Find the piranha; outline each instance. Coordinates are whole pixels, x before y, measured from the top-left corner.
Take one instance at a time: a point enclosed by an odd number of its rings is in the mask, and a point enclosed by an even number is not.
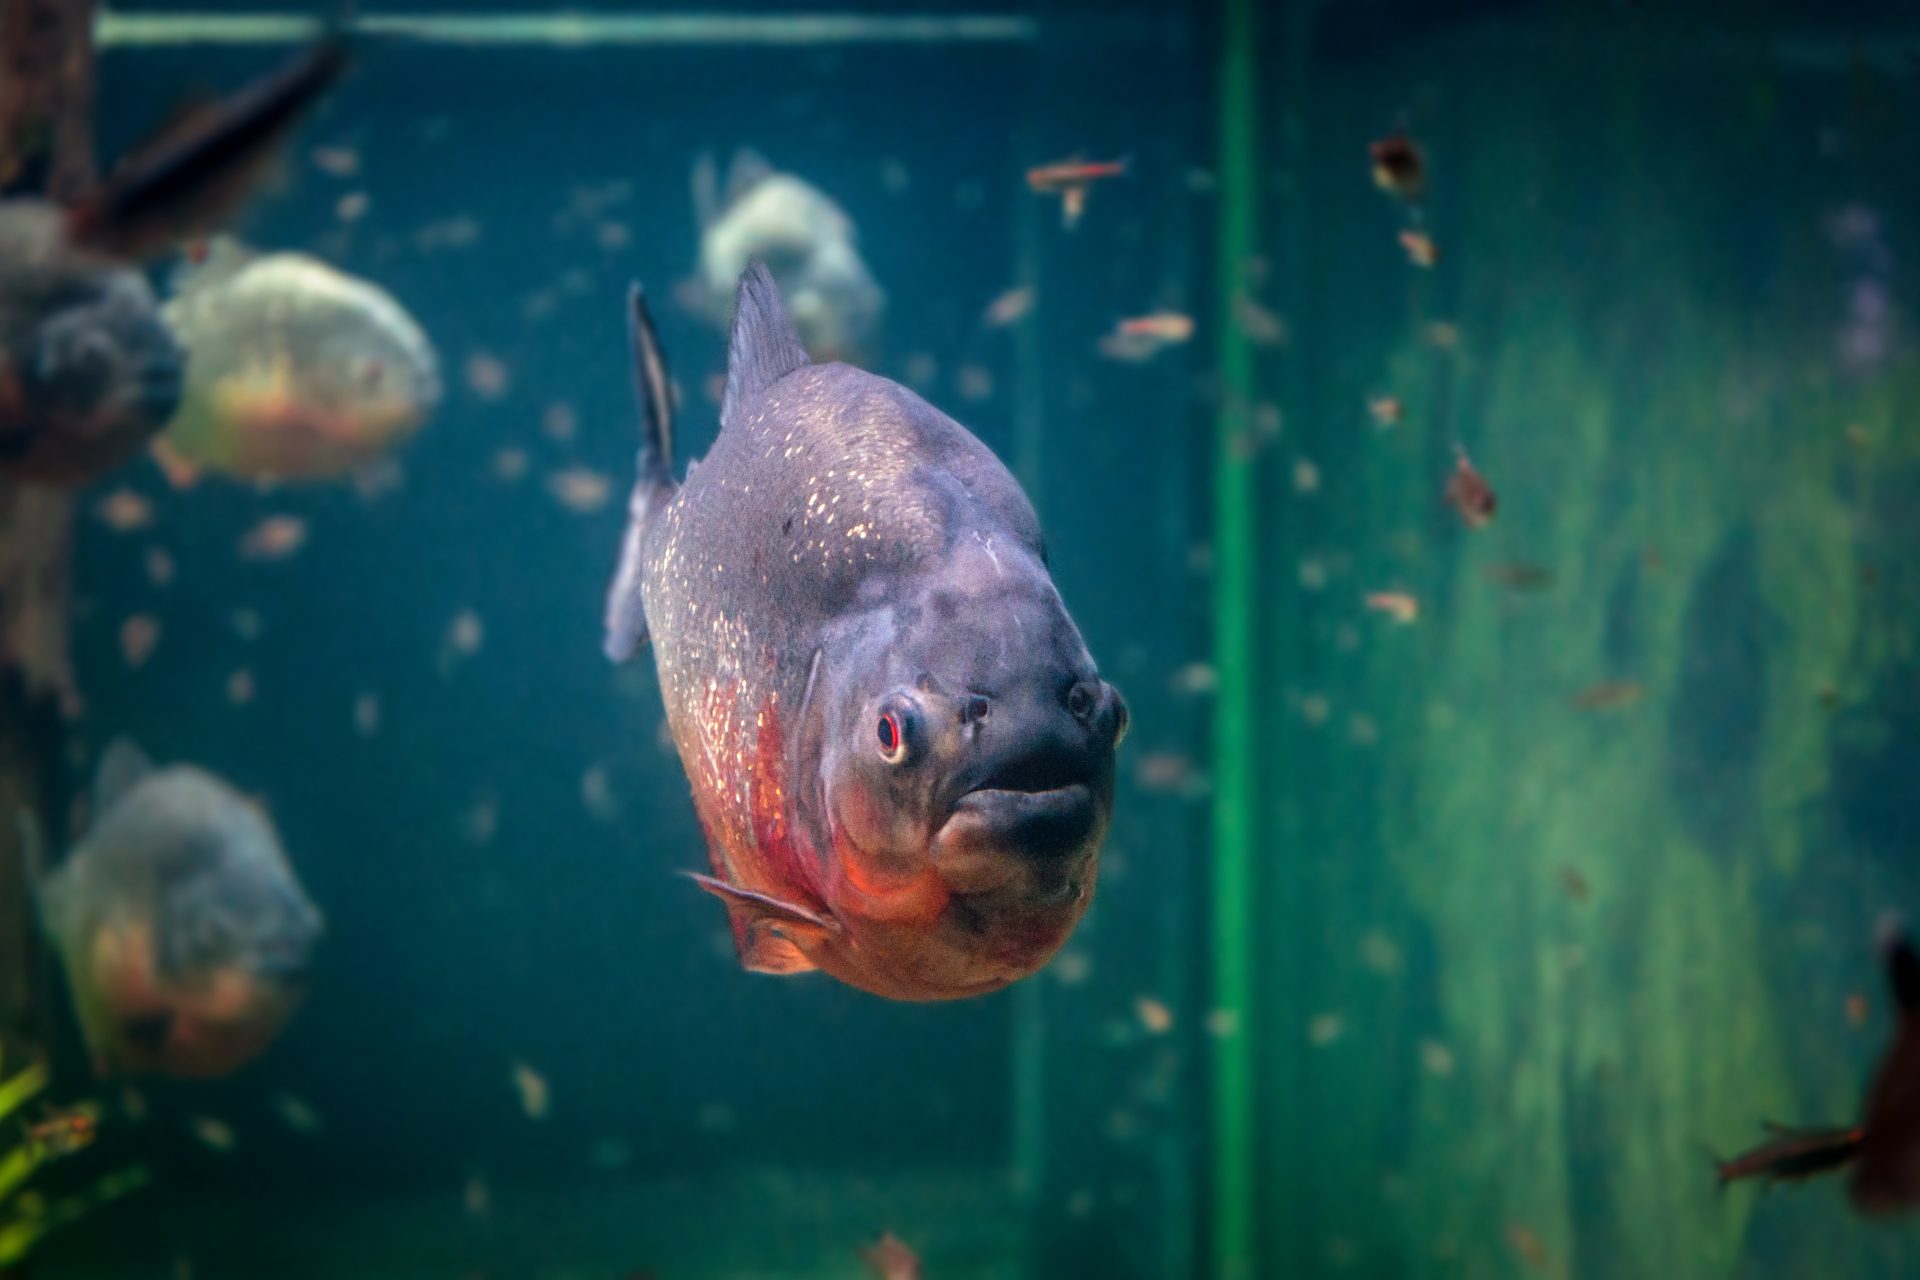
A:
[[[413,317],[387,292],[369,281],[349,276],[308,255],[288,252],[257,256],[225,237],[215,239],[204,262],[182,269],[177,293],[162,315],[188,352],[182,404],[157,445],[173,475],[182,478],[204,467],[245,479],[324,480],[372,463],[417,431],[440,399],[441,383],[433,347]]]
[[[43,198],[0,199],[0,474],[43,483],[79,485],[128,459],[167,422],[181,399],[184,357],[140,268],[149,257],[184,239],[208,234],[234,213],[293,125],[345,68],[345,48],[331,39],[296,57],[288,66],[187,119],[126,159],[106,179],[64,207]]]
[[[620,662],[651,639],[671,732],[687,771],[709,850],[711,875],[695,878],[726,905],[742,964],[751,971],[789,974],[818,969],[862,990],[901,1000],[955,999],[993,991],[1036,971],[1065,941],[1089,903],[1112,806],[1115,749],[1128,724],[1124,700],[1101,677],[1051,578],[1035,511],[1007,469],[963,427],[899,384],[844,364],[810,364],[766,268],[755,262],[740,280],[718,439],[705,459],[676,485],[671,464],[671,405],[664,364],[637,288],[630,317],[644,427],[628,527],[608,600],[606,653]]]
[[[751,261],[757,259],[769,266],[807,349],[829,359],[853,359],[869,348],[887,300],[859,252],[855,224],[841,206],[817,187],[794,174],[777,171],[759,153],[743,149],[732,157],[723,193],[713,156],[702,155],[693,173],[693,198],[700,229],[699,275],[689,283],[687,302],[720,329],[728,324],[735,283]]]
[[[46,873],[40,832],[25,812],[20,818],[45,928],[62,957],[84,1037],[99,1075],[151,1072],[186,1078],[222,1077],[252,1059],[274,1039],[303,995],[323,920],[296,880],[271,820],[227,783],[197,767],[182,764],[156,770],[135,745],[121,739],[105,752],[93,791],[93,827],[61,865]]]

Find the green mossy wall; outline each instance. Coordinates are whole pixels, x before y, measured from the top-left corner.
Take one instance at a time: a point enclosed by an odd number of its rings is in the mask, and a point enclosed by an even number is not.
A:
[[[1383,65],[1317,68],[1311,165],[1314,274],[1299,287],[1308,359],[1297,429],[1275,447],[1270,576],[1300,635],[1275,651],[1281,686],[1273,713],[1312,813],[1301,833],[1269,840],[1267,893],[1306,896],[1313,936],[1271,940],[1306,976],[1266,1000],[1269,1058],[1305,1057],[1309,1100],[1291,1131],[1268,1133],[1265,1196],[1308,1234],[1274,1247],[1297,1274],[1599,1277],[1909,1275],[1920,1246],[1911,1231],[1858,1224],[1834,1184],[1785,1198],[1716,1193],[1708,1153],[1757,1141],[1760,1121],[1848,1120],[1888,1019],[1871,946],[1876,915],[1920,902],[1895,832],[1914,817],[1917,662],[1914,556],[1920,540],[1920,371],[1914,317],[1895,311],[1893,352],[1869,371],[1845,372],[1835,342],[1863,266],[1831,242],[1828,220],[1849,204],[1875,210],[1896,264],[1920,254],[1912,139],[1887,130],[1871,73],[1776,67],[1753,50],[1705,54],[1684,38],[1599,39],[1560,32],[1553,41],[1444,44]],[[1434,196],[1424,216],[1444,256],[1431,274],[1406,265],[1394,240],[1401,214],[1366,184],[1365,143],[1402,117],[1432,151]],[[1439,500],[1458,441],[1501,494],[1495,524],[1469,533]],[[1410,628],[1363,609],[1364,592],[1411,590],[1424,608]],[[1581,709],[1575,699],[1602,682],[1631,682],[1643,692],[1627,705]],[[1545,590],[1514,591],[1492,576],[1512,563],[1550,571]],[[1399,426],[1376,427],[1365,400],[1389,390],[1408,406]],[[1848,1025],[1847,995],[1871,996],[1868,1025]],[[1308,1042],[1313,1018],[1340,1020],[1332,1044]],[[1290,483],[1299,460],[1320,472],[1312,493]]]

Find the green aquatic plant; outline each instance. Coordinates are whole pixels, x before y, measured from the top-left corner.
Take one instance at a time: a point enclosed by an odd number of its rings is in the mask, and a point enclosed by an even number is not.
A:
[[[54,1119],[86,1117],[80,1137],[61,1140],[53,1123],[28,1123],[25,1109],[43,1094],[50,1080],[44,1061],[37,1061],[10,1076],[0,1070],[0,1126],[10,1126],[18,1135],[0,1154],[0,1271],[20,1262],[46,1235],[97,1208],[145,1186],[151,1177],[143,1166],[134,1166],[108,1175],[81,1192],[52,1201],[26,1186],[44,1164],[83,1148],[91,1137],[91,1113],[80,1109]]]

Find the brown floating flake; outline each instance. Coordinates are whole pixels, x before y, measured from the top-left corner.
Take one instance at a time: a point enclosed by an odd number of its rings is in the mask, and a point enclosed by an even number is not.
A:
[[[1502,562],[1486,566],[1484,571],[1487,578],[1495,584],[1514,591],[1529,592],[1545,590],[1552,585],[1553,572],[1541,565],[1517,562]]]
[[[1445,486],[1444,501],[1458,513],[1467,528],[1482,528],[1493,520],[1497,507],[1497,497],[1492,487],[1473,464],[1464,449],[1456,446],[1456,465]]]
[[[150,501],[132,489],[121,487],[99,501],[94,508],[99,519],[115,532],[127,533],[147,529],[153,522],[153,508]]]
[[[983,324],[988,328],[1003,328],[1016,323],[1031,312],[1035,299],[1035,291],[1030,287],[1017,287],[1008,290],[997,297],[989,304],[983,315]]]
[[[1404,228],[1399,234],[1399,240],[1410,262],[1416,266],[1429,269],[1435,266],[1440,258],[1439,249],[1430,235],[1424,231]]]
[[[1165,1034],[1172,1029],[1174,1022],[1173,1012],[1165,1003],[1151,996],[1141,995],[1135,999],[1135,1013],[1143,1029],[1153,1035]]]
[[[1585,711],[1599,711],[1625,708],[1639,702],[1646,692],[1644,686],[1634,680],[1611,680],[1598,683],[1576,693],[1571,701],[1575,709]]]
[[[145,665],[157,646],[161,633],[160,623],[150,615],[138,614],[126,618],[119,629],[119,641],[122,654],[127,666],[137,669]]]
[[[874,1243],[861,1249],[860,1256],[870,1275],[879,1280],[922,1280],[922,1263],[914,1251],[889,1231],[885,1233]]]
[[[1368,609],[1386,615],[1401,625],[1411,625],[1418,620],[1420,613],[1419,600],[1410,594],[1402,591],[1378,591],[1367,593],[1363,600]]]
[[[308,528],[305,518],[289,515],[278,515],[263,519],[244,535],[238,551],[243,559],[259,562],[269,562],[287,559],[299,551],[306,543]]]
[[[554,499],[569,510],[579,514],[590,514],[603,508],[612,498],[612,481],[605,475],[582,466],[574,466],[554,472],[547,479],[547,490]]]
[[[1390,395],[1376,395],[1368,400],[1368,411],[1377,425],[1383,428],[1394,426],[1404,419],[1404,405],[1398,397]]]
[[[1511,1220],[1505,1227],[1505,1236],[1509,1247],[1518,1259],[1533,1271],[1546,1271],[1548,1264],[1548,1255],[1546,1247],[1537,1234],[1523,1224]]]
[[[1845,1002],[1845,1014],[1849,1028],[1860,1029],[1867,1024],[1869,1013],[1869,1005],[1866,995],[1857,992],[1847,995]]]
[[[1562,887],[1570,899],[1577,904],[1585,904],[1591,900],[1591,887],[1582,873],[1574,866],[1567,864],[1560,867],[1558,874]]]

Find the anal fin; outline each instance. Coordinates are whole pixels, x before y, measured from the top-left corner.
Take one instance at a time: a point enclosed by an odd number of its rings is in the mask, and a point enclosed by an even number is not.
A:
[[[726,903],[742,966],[752,972],[786,975],[812,971],[818,967],[807,955],[806,948],[824,941],[839,931],[838,924],[808,908],[772,896],[735,886],[705,874],[686,873],[691,880]]]

